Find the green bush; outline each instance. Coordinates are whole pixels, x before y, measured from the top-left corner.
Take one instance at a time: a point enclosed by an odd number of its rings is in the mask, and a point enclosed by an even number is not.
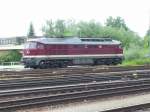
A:
[[[1,53],[0,58],[0,62],[9,62],[20,61],[21,57],[21,55],[18,50],[11,50],[13,51],[4,52],[6,53]]]
[[[124,52],[125,60],[130,61],[136,59],[142,58],[143,57],[141,53],[142,48],[141,48],[137,46],[138,47],[131,47],[128,49],[124,49]]]
[[[126,50],[125,48],[124,53],[125,59],[122,65],[137,65],[150,64],[150,51],[148,47],[147,49],[142,47],[136,46],[134,46]]]

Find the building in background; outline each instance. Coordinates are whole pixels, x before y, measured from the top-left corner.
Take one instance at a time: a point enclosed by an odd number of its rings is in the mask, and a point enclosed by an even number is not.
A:
[[[19,45],[23,44],[27,41],[27,37],[26,36],[23,36],[19,37],[14,37],[4,38],[0,38],[0,46],[6,46],[15,45]]]
[[[24,43],[28,42],[26,41],[31,39],[40,38],[44,36],[34,36],[30,37],[24,36],[19,36],[17,37],[8,37],[0,38],[0,51],[5,51],[16,50],[20,50],[20,52],[21,52],[24,46]]]
[[[4,51],[2,52],[13,50],[19,50],[21,52],[23,48],[24,44],[27,40],[27,37],[25,36],[22,36],[18,37],[14,37],[0,38],[0,51]]]

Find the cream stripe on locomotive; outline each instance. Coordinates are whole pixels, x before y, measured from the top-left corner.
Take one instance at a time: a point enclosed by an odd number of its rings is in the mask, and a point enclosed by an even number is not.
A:
[[[87,58],[85,57],[96,58],[102,58],[115,57],[123,57],[123,54],[98,54],[92,55],[94,54],[90,55],[37,55],[23,56],[23,58],[85,58],[83,57]]]

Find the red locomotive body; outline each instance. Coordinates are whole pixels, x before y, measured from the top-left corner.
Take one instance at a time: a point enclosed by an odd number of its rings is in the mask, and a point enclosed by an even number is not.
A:
[[[72,38],[40,38],[31,40],[27,42],[23,51],[23,63],[24,63],[26,67],[37,68],[41,68],[60,67],[64,67],[70,65],[87,65],[87,64],[91,65],[108,64],[106,65],[113,64],[118,64],[122,62],[123,56],[123,50],[119,41],[113,40],[109,38],[82,38],[74,37]]]

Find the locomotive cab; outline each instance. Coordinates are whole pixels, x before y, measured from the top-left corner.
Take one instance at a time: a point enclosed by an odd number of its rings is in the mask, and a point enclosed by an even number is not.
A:
[[[41,55],[45,54],[45,48],[44,44],[38,42],[30,41],[26,43],[23,50],[23,55],[22,62],[25,66],[27,69],[29,67],[36,68],[37,64],[37,62],[35,58],[35,55]]]
[[[37,44],[36,42],[29,42],[25,44],[24,49],[23,51],[24,55],[28,55],[35,54],[34,52],[33,54],[34,50],[36,50],[37,46],[36,48]]]
[[[36,42],[29,42],[25,44],[24,49],[23,51],[24,55],[41,55],[45,53],[44,51],[45,47],[44,44]]]

